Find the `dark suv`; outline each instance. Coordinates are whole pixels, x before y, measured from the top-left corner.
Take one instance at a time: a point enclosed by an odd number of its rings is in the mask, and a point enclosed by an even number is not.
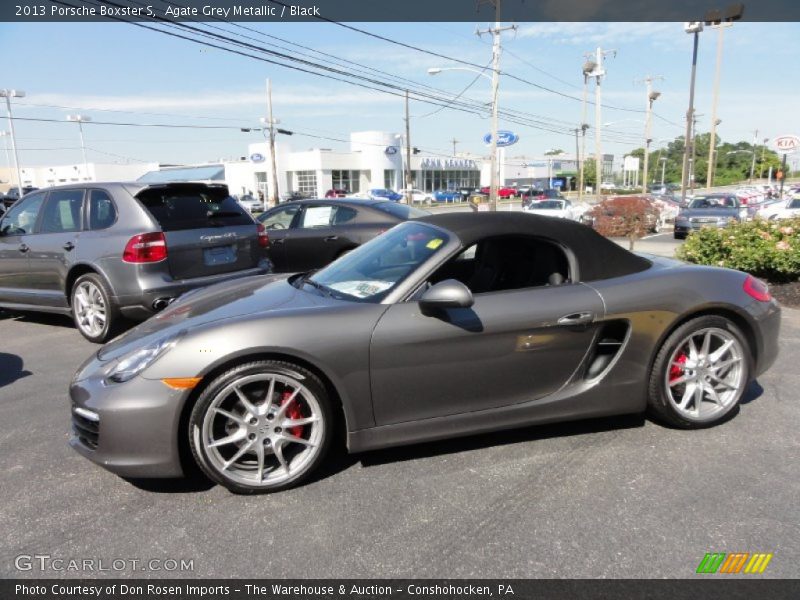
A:
[[[61,186],[26,195],[0,218],[0,308],[71,314],[80,332],[92,342],[102,342],[116,334],[123,316],[141,321],[169,304],[172,300],[188,290],[230,279],[269,271],[266,231],[230,196],[225,185],[190,183],[147,184],[137,183],[96,183]]]

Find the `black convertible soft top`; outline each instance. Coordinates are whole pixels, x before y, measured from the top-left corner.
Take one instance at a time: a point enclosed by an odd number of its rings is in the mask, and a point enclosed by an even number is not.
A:
[[[626,250],[588,226],[569,220],[517,212],[459,212],[433,215],[416,220],[441,227],[457,235],[465,248],[486,237],[526,235],[535,236],[561,244],[570,250],[576,259],[581,281],[601,280],[635,273],[645,270],[652,265],[649,261]]]

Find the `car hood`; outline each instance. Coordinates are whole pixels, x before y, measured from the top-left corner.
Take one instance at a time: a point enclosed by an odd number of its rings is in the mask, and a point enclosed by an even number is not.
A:
[[[96,355],[102,361],[113,360],[135,348],[141,347],[156,339],[203,326],[211,323],[234,318],[269,313],[284,313],[312,310],[343,303],[344,301],[318,295],[316,292],[299,290],[289,283],[287,274],[248,277],[232,282],[224,282],[186,294],[161,312],[105,345]]]
[[[725,217],[738,216],[739,212],[739,208],[714,208],[710,209],[685,209],[680,212],[678,216],[686,218],[695,217]]]

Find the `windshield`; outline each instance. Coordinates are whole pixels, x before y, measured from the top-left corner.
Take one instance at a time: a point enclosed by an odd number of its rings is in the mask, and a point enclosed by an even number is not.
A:
[[[304,280],[325,293],[348,300],[376,303],[380,302],[387,294],[433,255],[441,250],[449,242],[449,237],[443,232],[430,226],[417,223],[408,222],[397,226],[356,249]]]
[[[728,209],[737,207],[737,203],[735,199],[727,197],[696,197],[690,203],[689,208],[694,209]]]

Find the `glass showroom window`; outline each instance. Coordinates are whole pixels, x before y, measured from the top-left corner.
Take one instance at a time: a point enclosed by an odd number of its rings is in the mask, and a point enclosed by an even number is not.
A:
[[[360,176],[361,172],[357,170],[332,170],[332,184],[334,189],[343,189],[351,193],[355,193],[360,191]]]
[[[297,171],[296,173],[297,191],[304,195],[317,196],[317,184],[316,171]]]
[[[389,189],[395,189],[395,179],[396,171],[392,169],[385,169],[384,172],[384,188]]]

